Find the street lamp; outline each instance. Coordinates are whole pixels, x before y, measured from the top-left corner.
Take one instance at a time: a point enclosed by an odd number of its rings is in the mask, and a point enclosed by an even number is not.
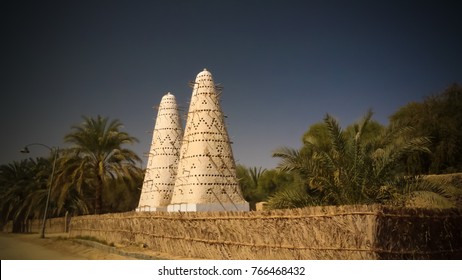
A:
[[[42,225],[41,229],[40,238],[44,238],[45,236],[45,231],[47,215],[49,202],[50,198],[54,175],[56,162],[59,149],[59,147],[57,148],[52,148],[46,145],[39,143],[33,143],[26,145],[23,150],[19,151],[22,153],[30,153],[30,152],[28,148],[30,146],[36,145],[41,146],[46,148],[52,153],[54,153],[54,157],[53,161],[52,172],[50,177],[48,191],[47,196],[44,213]]]

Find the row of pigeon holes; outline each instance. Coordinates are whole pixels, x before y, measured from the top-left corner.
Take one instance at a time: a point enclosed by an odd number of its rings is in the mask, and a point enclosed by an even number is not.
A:
[[[213,177],[226,178],[235,179],[235,176],[233,175],[215,174],[193,174],[191,175],[183,176],[183,178],[187,178],[204,177]]]
[[[212,81],[212,77],[210,73],[211,72],[206,72],[202,74],[199,74],[196,78],[196,82],[205,81]]]
[[[203,134],[211,135],[215,135],[220,136],[220,137],[224,135],[225,134],[221,132],[207,131],[203,131],[199,132],[192,132],[188,133],[187,137],[194,137],[196,135],[205,135]]]
[[[193,142],[207,142],[222,143],[226,143],[231,144],[231,142],[225,139],[191,139],[193,140],[188,140],[186,141],[190,143]]]
[[[196,97],[202,95],[211,96],[209,97],[216,96],[216,92],[215,91],[207,92],[209,91],[205,91],[203,92],[196,92],[193,96],[193,97],[196,96]]]
[[[208,85],[203,84],[205,85],[199,85],[198,88],[214,88],[216,87],[212,84]]]
[[[183,140],[187,142],[196,142],[200,140],[200,141],[211,142],[225,142],[229,143],[230,142],[227,138],[227,134],[223,132],[219,131],[218,132],[210,131],[197,131],[193,132],[190,132],[184,136]],[[195,137],[201,137],[202,134],[203,138],[195,139]],[[205,138],[204,134],[210,137],[206,138]],[[216,138],[211,138],[215,136]],[[188,139],[191,138],[193,139]]]
[[[212,77],[212,74],[210,72],[207,71],[203,72],[203,74],[201,74],[197,75],[196,80],[196,82],[205,81],[203,80],[209,79],[211,79],[207,81],[211,81]]]
[[[158,170],[171,169],[175,170],[176,169],[174,165],[172,164],[173,165],[165,166],[161,166],[151,167],[150,169],[154,170]]]
[[[175,116],[179,118],[180,118],[180,114],[177,112],[168,111],[166,112],[159,112],[157,115],[157,119],[161,117],[170,117],[170,118]]]
[[[168,147],[158,147],[154,149],[153,153],[150,154],[153,155],[158,155],[162,152],[167,153],[166,150],[171,150],[171,152],[176,152],[180,149],[179,148],[171,146],[166,146]]]
[[[233,187],[234,185],[233,192],[231,193],[236,194],[237,192],[237,184],[218,184],[216,185],[220,185],[223,187]],[[183,189],[179,188],[178,188],[175,190],[175,194],[183,195],[184,193]],[[212,188],[208,188],[206,192],[207,195],[212,195],[214,192]],[[223,194],[227,194],[226,190],[225,188],[221,188],[220,193]],[[194,193],[193,189],[189,189],[189,194],[193,194]],[[205,184],[205,183],[202,185],[211,185],[209,184]]]
[[[214,186],[221,185],[227,187],[227,186],[231,187],[234,186],[238,187],[239,185],[237,181],[235,182],[224,181],[206,182],[198,182],[188,181],[183,178],[185,180],[178,180],[175,182],[175,186],[174,190],[176,189],[180,189],[185,186],[194,184],[195,186],[212,185],[216,185]]]
[[[221,110],[213,109],[196,109],[192,111],[187,112],[189,113],[187,114],[194,114],[198,112],[210,112],[219,113],[220,111]]]
[[[156,128],[155,131],[163,131],[167,130],[172,131],[176,131],[181,132],[181,128],[167,127],[165,128]]]
[[[168,111],[172,113],[172,114],[178,111],[178,106],[175,104],[172,105],[168,104],[162,104],[158,107],[158,114],[161,113],[165,113],[162,111]]]
[[[168,166],[157,166],[155,165],[151,162],[149,162],[146,170],[146,174],[145,177],[148,177],[148,173],[150,174],[151,172],[159,170],[170,170],[170,172],[175,171],[178,164],[178,159],[175,159],[175,164],[171,164]],[[156,178],[160,178],[159,175],[156,175]]]
[[[173,153],[167,153],[163,152],[165,153],[155,153],[155,156],[179,156],[179,152]]]
[[[153,191],[157,192],[164,191],[164,193],[166,189],[161,189],[153,187],[151,183],[151,186],[147,188],[151,191]],[[169,187],[167,186],[173,187],[174,185],[174,183],[168,183],[156,182],[156,185],[166,186]]]
[[[175,111],[177,110],[177,106],[176,102],[162,102],[159,106],[159,108],[158,106],[159,111],[164,110],[170,110]]]
[[[219,182],[215,182],[197,183],[193,183],[195,182],[191,183],[188,185],[199,186],[223,186],[227,187],[238,186],[238,184],[237,183]]]
[[[154,148],[154,152],[156,153],[162,151],[164,151],[165,153],[166,150],[169,151],[167,150],[176,151],[180,149],[177,147],[171,146],[167,146],[165,147],[158,147]]]
[[[158,117],[165,116],[179,116],[179,114],[175,112],[169,112],[163,113],[159,112],[157,115]]]
[[[167,146],[165,147],[158,147],[154,148],[154,152],[169,150],[175,151],[179,149],[178,148],[171,146]]]
[[[213,81],[212,77],[208,76],[210,77],[199,79],[200,80],[196,81],[196,85],[197,83],[200,87],[201,83],[203,85],[207,84],[211,84],[214,85],[215,83],[215,81]]]
[[[228,159],[232,159],[232,156],[230,155],[220,155],[202,154],[194,154],[196,155],[184,156],[183,155],[182,159],[188,159],[204,157],[209,158],[219,158],[217,159],[223,158]]]

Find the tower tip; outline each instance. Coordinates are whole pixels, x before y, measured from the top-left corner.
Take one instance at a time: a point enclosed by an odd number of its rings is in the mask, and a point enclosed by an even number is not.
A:
[[[164,94],[161,100],[161,103],[165,101],[166,100],[175,99],[175,96],[170,92],[168,92]]]

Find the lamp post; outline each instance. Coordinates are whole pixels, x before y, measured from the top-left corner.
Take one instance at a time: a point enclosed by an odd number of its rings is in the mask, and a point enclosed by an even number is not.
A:
[[[50,152],[54,154],[53,157],[54,157],[53,161],[52,172],[50,177],[49,184],[44,212],[40,236],[40,238],[45,238],[45,231],[47,215],[49,203],[50,198],[54,175],[56,162],[59,149],[60,148],[52,148],[44,144],[38,143],[32,143],[27,145],[26,145],[23,150],[19,151],[22,153],[30,153],[29,149],[27,148],[30,146],[36,145],[41,146],[47,148]]]

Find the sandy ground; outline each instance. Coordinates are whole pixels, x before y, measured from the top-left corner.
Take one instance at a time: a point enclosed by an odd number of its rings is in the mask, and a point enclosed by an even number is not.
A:
[[[152,251],[146,248],[129,247],[120,247],[116,248],[89,241],[69,239],[66,234],[49,234],[43,239],[39,238],[39,234],[18,234],[0,233],[0,259],[3,260],[124,260],[147,259],[179,259],[176,257],[167,255]]]

